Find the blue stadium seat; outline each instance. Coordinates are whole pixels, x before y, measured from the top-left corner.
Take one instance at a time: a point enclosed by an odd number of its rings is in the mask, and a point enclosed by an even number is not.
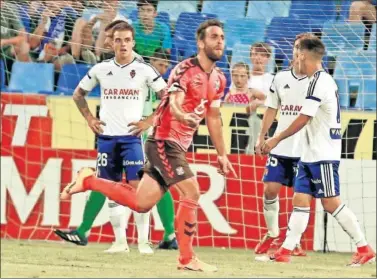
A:
[[[87,73],[92,66],[87,64],[67,64],[63,66],[59,77],[56,92],[55,90],[54,95],[72,95],[75,89],[81,80]],[[98,85],[90,94],[90,96],[99,96],[100,92]]]
[[[176,23],[174,36],[173,41],[173,47],[171,53],[171,59],[173,62],[181,61],[195,53],[196,53],[196,46],[195,31],[200,24],[204,21],[211,19],[217,18],[216,14],[194,13],[189,13],[183,12],[179,17]]]
[[[1,58],[0,60],[0,88],[2,91],[6,89],[5,84],[5,67],[4,62]]]
[[[336,19],[337,13],[336,4],[336,0],[319,1],[313,0],[293,0],[290,8],[290,12],[289,16],[299,19],[306,19],[310,21],[312,32],[321,32],[324,22],[328,21],[332,21]]]
[[[15,61],[12,67],[11,77],[9,87],[10,90],[15,91],[29,93],[52,93],[54,85],[54,65],[51,63],[43,63],[23,62]]]
[[[361,83],[364,80],[376,79],[376,51],[362,51],[357,53],[350,51],[338,56],[335,67],[334,76],[339,88],[340,103],[342,107],[349,107],[350,99],[350,93],[361,92],[363,87]]]
[[[376,95],[377,97],[376,88],[376,79],[364,79],[366,80],[362,80],[362,85],[358,93],[356,101],[355,108],[357,108],[367,110],[376,110],[376,100],[377,102]]]
[[[344,52],[344,50],[362,50],[364,45],[364,39],[365,25],[362,23],[335,22],[334,22],[326,22],[323,27],[322,34],[322,40],[326,47],[327,53],[331,55],[335,55],[340,52]]]
[[[137,9],[137,2],[134,0],[128,0],[126,1],[119,1],[119,13],[127,17],[128,17],[133,10]]]
[[[166,24],[169,28],[169,30],[171,25],[170,22],[170,17],[168,13],[166,12],[158,12],[158,14],[156,18],[157,21],[161,23]],[[129,15],[128,18],[132,20],[132,22],[134,22],[138,21],[138,10],[136,9],[134,10],[132,10]]]
[[[247,64],[252,68],[252,64],[250,58],[250,49],[251,45],[247,44],[242,44],[238,43],[236,44],[235,44],[232,52],[232,56],[231,63],[230,67],[239,62],[243,62]],[[274,72],[275,64],[275,51],[274,47],[270,47],[272,48],[272,55],[270,61],[270,62],[267,67],[267,72]]]
[[[158,12],[167,12],[170,16],[171,21],[177,21],[178,18],[181,13],[185,12],[196,13],[197,11],[197,1],[159,1],[157,9]]]
[[[205,0],[203,4],[202,12],[205,13],[210,13],[217,14],[218,18],[223,21],[225,21],[229,19],[239,18],[243,18],[245,15],[245,8],[246,2],[245,0],[239,1],[241,0],[235,1],[219,1]]]
[[[30,33],[31,32],[30,21],[30,17],[28,13],[28,5],[26,4],[17,4],[19,17],[20,18],[22,23],[24,27],[26,32]]]
[[[268,1],[250,0],[248,4],[248,8],[247,12],[246,17],[254,19],[260,19],[265,20],[266,24],[270,24],[272,18],[277,17],[288,17],[289,13],[291,2],[290,0],[286,1]]]
[[[232,49],[235,43],[251,44],[250,45],[256,42],[260,42],[264,41],[265,32],[266,28],[265,20],[255,19],[248,19],[246,18],[241,20],[239,19],[230,19],[225,22],[224,27],[224,31],[226,36],[226,40],[227,48]]]
[[[304,19],[298,19],[282,17],[276,17],[272,19],[271,24],[267,27],[266,34],[266,41],[275,48],[276,59],[283,60],[287,58],[291,59],[292,55],[292,51],[293,45],[296,35],[302,33],[312,31],[308,20]]]
[[[352,0],[343,0],[341,1],[340,10],[340,20],[344,21],[348,20],[349,16],[349,12],[351,4],[354,1]]]
[[[103,13],[103,9],[99,8],[85,8],[83,11],[82,17],[87,21],[88,21],[92,18],[90,17]]]
[[[376,51],[377,50],[376,43],[376,31],[377,33],[376,23],[374,23],[372,29],[369,43],[368,50],[370,51],[374,51],[372,50]]]

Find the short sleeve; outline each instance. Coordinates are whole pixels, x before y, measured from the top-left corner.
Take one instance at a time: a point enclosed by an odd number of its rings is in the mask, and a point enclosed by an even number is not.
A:
[[[99,83],[97,76],[98,70],[98,65],[100,64],[97,64],[90,69],[84,78],[80,81],[79,86],[82,89],[89,92],[90,91]]]
[[[186,93],[190,80],[187,68],[186,68],[184,63],[180,63],[182,64],[179,64],[172,70],[171,75],[169,79],[169,85],[168,92],[170,93],[179,91],[182,92]]]
[[[313,78],[309,84],[306,98],[305,98],[301,112],[301,114],[307,115],[313,117],[315,116],[326,95],[326,90],[327,92],[325,85],[323,84],[324,80],[324,78],[320,78],[320,76],[318,72]]]
[[[160,74],[152,65],[145,63],[143,64],[147,65],[145,71],[145,72],[147,76],[147,86],[156,92],[158,92],[162,90],[166,87],[166,83]]]
[[[170,30],[168,26],[164,24],[161,24],[163,32],[163,36],[162,47],[164,49],[171,49],[172,47],[172,43],[171,34]]]
[[[280,101],[278,94],[276,83],[276,79],[274,78],[270,86],[269,92],[267,93],[267,97],[265,102],[265,106],[270,107],[268,108],[278,109]]]

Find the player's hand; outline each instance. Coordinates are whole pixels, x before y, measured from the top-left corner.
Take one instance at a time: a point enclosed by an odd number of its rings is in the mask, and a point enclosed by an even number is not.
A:
[[[187,113],[183,115],[183,117],[182,122],[192,128],[197,128],[199,125],[202,119],[201,117],[194,113]]]
[[[265,141],[264,137],[258,137],[255,147],[255,151],[257,155],[262,155],[262,146],[264,145]]]
[[[101,125],[106,126],[106,123],[98,119],[93,117],[88,120],[88,124],[92,131],[96,134],[101,134],[103,133],[103,129],[102,129]]]
[[[140,121],[128,123],[128,127],[131,127],[129,131],[132,135],[140,137],[139,136],[145,131],[151,127],[151,125],[145,121],[143,120]]]
[[[238,177],[231,163],[226,155],[224,156],[218,156],[218,160],[219,166],[218,173],[225,176],[229,174],[229,172],[231,172],[235,178],[239,178]]]
[[[256,112],[259,105],[257,102],[253,102],[253,101],[251,102],[247,105],[246,110],[247,114],[251,115],[252,114]]]
[[[266,154],[270,153],[271,150],[278,145],[279,141],[276,137],[273,137],[271,138],[264,142],[264,143],[262,147],[262,154]]]

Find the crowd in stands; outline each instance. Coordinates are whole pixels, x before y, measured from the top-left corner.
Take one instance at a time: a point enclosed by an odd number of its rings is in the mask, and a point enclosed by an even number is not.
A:
[[[167,14],[159,11],[163,1],[146,0],[132,1],[86,1],[82,0],[70,1],[19,1],[1,0],[1,58],[5,66],[7,85],[14,61],[49,63],[53,63],[55,71],[55,82],[64,64],[84,63],[92,65],[113,56],[106,41],[109,36],[105,29],[106,25],[115,20],[125,20],[132,24],[135,30],[136,45],[134,50],[146,60],[164,68],[167,76],[171,67],[184,58],[190,56],[186,53],[182,56],[179,51],[174,49],[174,41],[177,47],[179,38],[175,31],[175,23],[179,21],[180,15],[174,14],[173,10]],[[235,53],[238,45],[233,46],[233,53],[228,51],[222,67],[227,75],[229,82],[225,102],[241,104],[249,104],[248,113],[253,114],[258,106],[263,104],[264,97],[273,78],[272,74],[281,66],[289,66],[289,59],[281,59],[277,47],[271,41],[248,43],[249,52],[243,54],[246,58],[241,61],[237,61]],[[376,1],[328,0],[335,3],[337,8],[336,17],[346,16],[345,22],[362,22],[365,26],[364,49],[370,49],[369,43],[371,39],[372,27],[376,20]],[[211,1],[203,0],[199,1],[182,1],[180,8],[184,11],[200,13],[208,12],[215,7]],[[226,10],[229,4],[235,6],[245,15],[257,12],[250,10],[258,1],[226,1],[220,4]],[[135,6],[131,10],[127,9],[127,5],[132,2]],[[311,9],[309,1],[301,1],[307,3],[306,9]],[[169,1],[169,5],[173,7],[179,4]],[[328,69],[333,72],[333,67],[329,62]],[[290,12],[289,17],[294,17],[298,15]],[[244,11],[237,6],[243,3]],[[96,9],[97,13],[90,13],[91,9]],[[229,18],[234,17],[229,10]],[[274,19],[268,19],[267,25]],[[196,27],[186,25],[188,29]],[[269,67],[273,61],[274,68]],[[292,4],[299,0],[291,0]],[[254,88],[253,93],[248,88]],[[317,35],[321,36],[321,29]],[[254,30],[245,30],[246,33]],[[345,14],[344,7],[348,9]]]

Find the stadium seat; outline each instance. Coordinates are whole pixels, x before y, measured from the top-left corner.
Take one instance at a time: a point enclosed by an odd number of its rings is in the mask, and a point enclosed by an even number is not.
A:
[[[119,13],[123,15],[128,17],[133,10],[137,9],[137,2],[134,0],[128,0],[126,1],[119,1]]]
[[[337,13],[336,4],[336,0],[319,1],[313,0],[292,0],[290,10],[289,16],[298,19],[305,19],[310,21],[312,32],[321,32],[324,22],[329,21],[335,21]]]
[[[11,77],[9,87],[10,91],[15,91],[29,93],[52,93],[54,86],[54,65],[51,63],[43,63],[23,62],[15,61],[12,67]]]
[[[235,44],[232,52],[232,56],[231,63],[230,67],[239,62],[243,62],[247,64],[252,68],[252,64],[250,60],[250,49],[251,45],[247,44],[242,44],[238,43],[236,44]],[[272,55],[270,61],[270,62],[267,67],[267,72],[274,72],[275,64],[275,50],[272,46]]]
[[[268,1],[250,0],[248,4],[248,8],[247,12],[246,17],[254,19],[260,19],[264,20],[267,25],[271,22],[272,18],[277,17],[288,17],[291,4],[291,1]]]
[[[0,60],[0,88],[2,91],[6,89],[5,84],[5,67],[4,62],[1,58]]]
[[[82,17],[87,21],[88,21],[92,18],[90,17],[103,13],[103,9],[99,8],[85,8],[83,11]]]
[[[364,45],[364,39],[365,25],[362,23],[335,22],[334,22],[326,22],[323,27],[322,34],[322,40],[326,47],[327,53],[330,55],[335,55],[340,52],[344,52],[344,50],[362,50]]]
[[[264,37],[265,33],[266,25],[264,20],[254,19],[248,19],[246,18],[241,20],[237,19],[229,19],[225,22],[224,27],[224,31],[226,36],[226,40],[227,48],[232,49],[234,44],[238,43],[247,44],[252,44],[256,42],[260,42],[264,41]]]
[[[292,55],[292,51],[293,45],[296,35],[302,33],[311,31],[310,25],[308,20],[304,19],[299,19],[280,17],[276,17],[272,19],[271,24],[267,27],[266,34],[266,41],[275,48],[275,53],[276,59],[283,60],[287,58],[291,59]]]
[[[166,24],[169,28],[169,30],[171,25],[170,21],[170,17],[168,13],[166,12],[158,12],[158,14],[156,18],[157,21],[161,23]],[[136,9],[134,10],[132,10],[129,15],[128,18],[134,22],[138,21],[138,10]]]
[[[369,43],[368,50],[370,51],[374,51],[372,50],[376,51],[377,50],[376,45],[376,31],[377,33],[376,23],[374,23],[372,29]]]
[[[349,12],[351,4],[353,0],[342,0],[341,3],[340,7],[339,20],[346,21],[348,20],[349,16]]]
[[[56,92],[55,90],[54,95],[72,95],[75,89],[81,80],[87,73],[92,66],[87,64],[67,64],[62,66],[62,70],[59,76]],[[90,96],[99,96],[100,93],[98,85],[90,94]]]
[[[366,79],[362,81],[362,85],[358,93],[356,101],[355,108],[363,109],[368,110],[376,110],[376,102],[377,100],[376,95],[377,97],[376,88],[376,79]]]
[[[173,47],[171,53],[171,59],[173,63],[180,61],[196,53],[196,46],[195,31],[200,24],[204,21],[218,17],[214,14],[196,13],[191,13],[183,12],[179,17],[176,23],[174,36],[173,41]]]
[[[197,1],[159,1],[159,3],[157,9],[158,12],[167,12],[170,16],[170,20],[175,22],[178,18],[181,13],[183,12],[196,13],[197,11]]]
[[[19,3],[18,5],[17,3],[19,18],[20,18],[22,23],[24,27],[26,32],[30,33],[31,29],[30,24],[30,17],[28,13],[28,6],[27,4],[23,4]]]
[[[205,0],[203,3],[202,13],[211,13],[216,14],[221,21],[225,21],[229,19],[239,18],[243,18],[245,15],[245,8],[246,2],[245,0],[241,1],[240,0],[236,1],[219,1]]]

